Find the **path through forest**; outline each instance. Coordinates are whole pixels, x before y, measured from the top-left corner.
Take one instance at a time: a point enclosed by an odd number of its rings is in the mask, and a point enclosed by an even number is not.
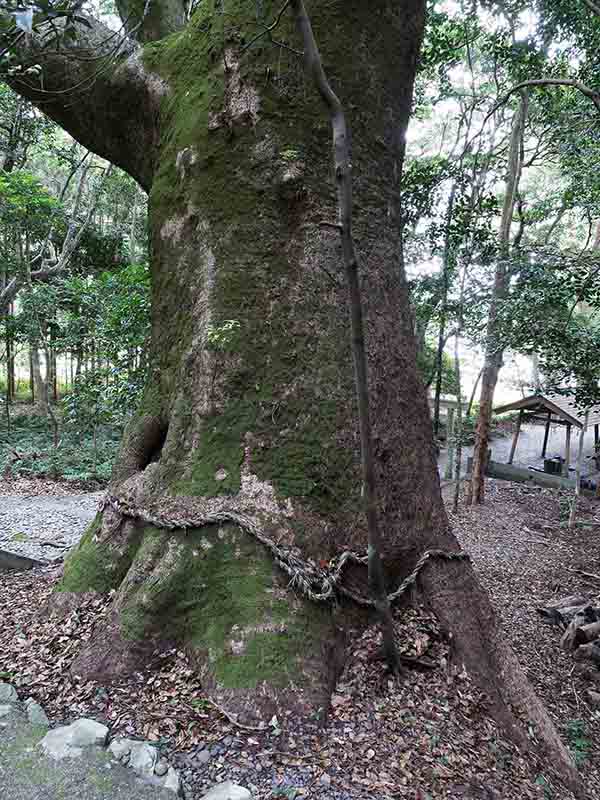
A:
[[[35,481],[28,481],[23,484],[17,481],[5,487],[7,493],[0,491],[0,550],[41,561],[61,560],[67,551],[79,541],[86,527],[93,518],[102,492],[70,494],[66,493],[53,494],[47,493],[35,494]],[[48,485],[40,482],[40,486]]]

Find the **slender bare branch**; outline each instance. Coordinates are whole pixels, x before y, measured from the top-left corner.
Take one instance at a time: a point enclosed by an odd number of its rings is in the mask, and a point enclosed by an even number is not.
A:
[[[588,8],[595,14],[599,16],[600,16],[600,5],[596,4],[593,0],[583,0],[583,1]]]
[[[596,108],[600,111],[600,92],[594,90],[582,83],[574,79],[560,78],[550,78],[531,79],[523,81],[512,87],[493,107],[484,120],[484,125],[491,116],[502,106],[509,100],[512,95],[525,88],[532,87],[555,86],[567,86],[575,89],[593,102]]]
[[[290,0],[286,0],[282,7],[271,24],[267,26],[259,33],[250,40],[247,45],[245,45],[241,52],[243,53],[249,49],[258,41],[265,36],[274,44],[289,50],[294,53],[301,56],[303,54],[288,45],[281,42],[277,41],[272,38],[272,32],[279,26],[284,14],[290,6]]]

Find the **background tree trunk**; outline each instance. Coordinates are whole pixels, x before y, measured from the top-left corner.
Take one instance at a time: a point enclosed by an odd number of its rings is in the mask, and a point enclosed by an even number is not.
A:
[[[45,377],[42,373],[39,351],[37,343],[32,342],[30,346],[31,371],[32,381],[32,395],[35,399],[36,408],[36,412],[42,416],[48,415],[48,389],[47,374]]]
[[[15,360],[14,343],[9,324],[10,319],[13,314],[13,307],[11,303],[7,312],[7,323],[5,335],[6,360],[7,376],[7,381],[6,394],[7,402],[14,402],[16,393],[15,370]]]
[[[454,257],[451,227],[457,186],[455,182],[452,186],[450,193],[446,215],[446,229],[442,265],[442,294],[440,304],[440,316],[435,366],[436,372],[436,379],[434,395],[433,422],[434,435],[437,439],[439,434],[440,414],[440,404],[442,392],[443,372],[443,356],[447,338],[446,334],[448,294],[450,281],[450,274],[454,267]]]
[[[486,331],[486,348],[484,366],[482,372],[480,402],[476,428],[471,482],[467,491],[467,503],[471,504],[484,503],[484,477],[488,448],[494,394],[503,360],[503,350],[499,337],[498,317],[500,304],[508,291],[510,276],[507,260],[510,249],[510,232],[522,167],[522,153],[524,128],[527,116],[527,95],[523,94],[522,100],[514,116],[511,134],[505,195],[499,235],[500,242],[499,255],[495,270]]]

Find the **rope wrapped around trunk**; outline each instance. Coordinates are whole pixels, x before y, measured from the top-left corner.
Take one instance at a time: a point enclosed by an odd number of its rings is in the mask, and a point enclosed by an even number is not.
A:
[[[312,561],[302,559],[293,553],[290,548],[282,548],[266,536],[251,518],[235,512],[221,511],[168,517],[162,514],[151,513],[135,506],[126,499],[107,494],[100,503],[99,511],[110,508],[121,516],[137,520],[156,527],[172,530],[183,530],[218,524],[234,524],[265,546],[271,553],[277,566],[290,577],[289,586],[297,589],[315,603],[333,602],[339,594],[364,607],[374,607],[374,601],[343,585],[343,572],[347,564],[352,563],[368,566],[368,557],[348,550],[331,561],[327,569],[322,568]],[[431,559],[456,560],[470,560],[470,555],[464,551],[448,552],[437,549],[428,549],[421,555],[412,571],[388,597],[390,604],[398,600],[415,584],[422,570]]]

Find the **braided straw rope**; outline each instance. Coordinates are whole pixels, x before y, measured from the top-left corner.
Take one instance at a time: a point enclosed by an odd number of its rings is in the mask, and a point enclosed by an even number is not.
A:
[[[130,501],[107,494],[100,504],[99,511],[109,507],[121,516],[132,518],[157,527],[172,530],[178,529],[183,530],[217,524],[233,523],[252,536],[270,551],[276,564],[290,577],[289,586],[297,589],[311,600],[318,603],[333,601],[337,594],[344,595],[363,607],[374,607],[374,601],[344,586],[342,582],[344,567],[350,562],[364,565],[368,564],[368,556],[362,556],[352,551],[346,551],[333,561],[327,571],[313,562],[306,561],[298,557],[288,548],[281,548],[265,535],[253,520],[242,514],[224,511],[204,513],[181,517],[150,513],[133,505]],[[467,552],[447,552],[437,549],[430,549],[423,552],[412,571],[388,597],[390,603],[396,601],[415,584],[424,566],[432,559],[457,560],[471,560]]]

